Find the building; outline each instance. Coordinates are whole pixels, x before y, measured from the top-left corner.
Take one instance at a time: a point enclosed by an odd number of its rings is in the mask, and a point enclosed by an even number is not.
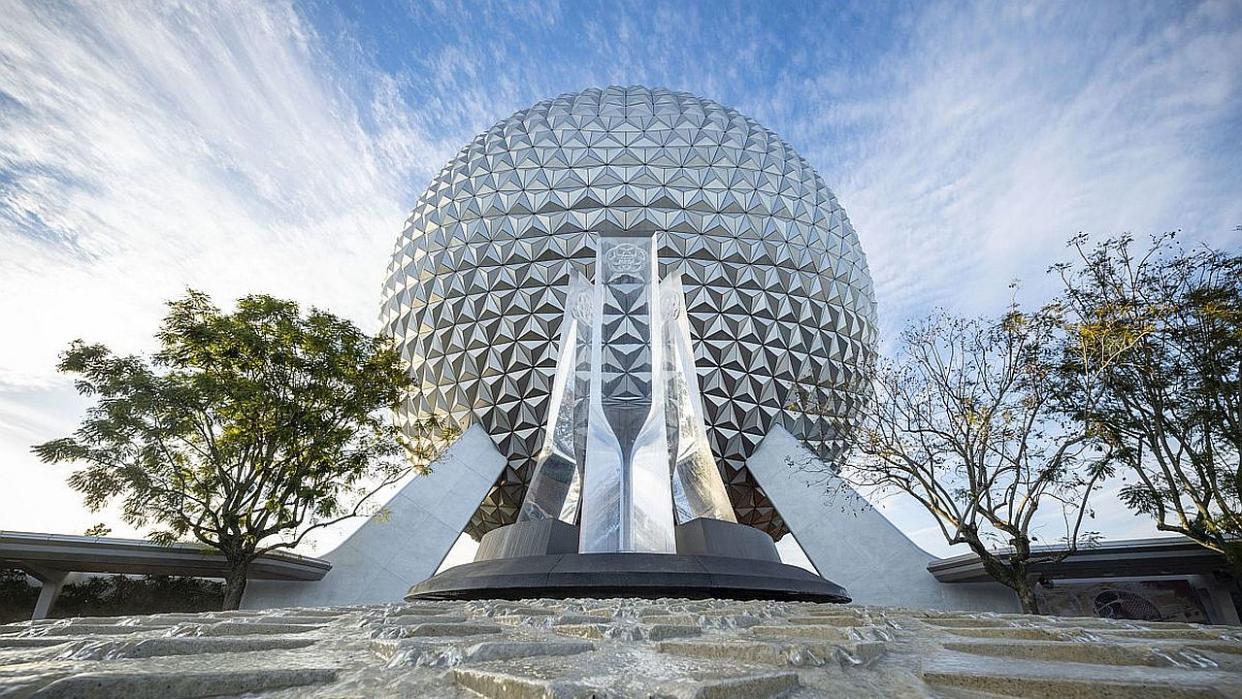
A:
[[[977,576],[932,575],[940,564],[863,502],[844,508],[824,501],[832,464],[844,451],[866,393],[877,338],[875,300],[865,255],[843,208],[813,168],[779,137],[733,109],[686,93],[639,87],[612,87],[562,95],[507,117],[466,145],[437,175],[415,207],[398,242],[383,286],[382,325],[397,338],[418,387],[396,417],[412,435],[426,414],[446,415],[467,428],[429,476],[412,479],[390,502],[387,522],[369,522],[328,556],[333,569],[320,582],[252,582],[246,605],[338,604],[400,600],[412,584],[433,574],[462,531],[477,539],[517,521],[545,440],[571,277],[593,278],[600,237],[643,233],[654,237],[657,276],[680,275],[707,440],[723,481],[730,518],[779,540],[792,535],[818,571],[848,589],[856,602],[916,607],[1017,610],[1011,592]]]

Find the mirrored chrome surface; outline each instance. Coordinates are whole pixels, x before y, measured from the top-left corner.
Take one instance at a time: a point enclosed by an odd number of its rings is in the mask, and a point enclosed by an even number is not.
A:
[[[672,273],[659,284],[661,303],[661,337],[664,347],[664,362],[668,448],[672,478],[674,513],[678,524],[702,517],[736,522],[734,511],[722,481],[707,438],[689,327],[684,305],[684,295],[679,273]]]
[[[654,233],[620,236],[600,235],[596,250],[597,281],[593,286],[576,274],[569,285],[550,411],[543,446],[518,519],[525,520],[557,517],[580,525],[580,552],[675,552],[674,523],[702,517],[736,521],[708,443],[679,274],[673,273],[657,284],[657,242]],[[575,516],[579,481],[582,485],[580,518]]]
[[[597,244],[595,298],[592,320],[590,392],[579,552],[675,552],[670,481],[667,462],[668,447],[664,411],[663,342],[652,332],[658,329],[658,255],[653,234],[634,236],[600,236]]]
[[[557,365],[543,446],[537,458],[534,472],[519,515],[519,521],[556,518],[569,523],[577,523],[582,483],[582,465],[584,461],[590,373],[589,375],[594,288],[580,273],[573,273],[567,293],[559,347],[560,354]]]

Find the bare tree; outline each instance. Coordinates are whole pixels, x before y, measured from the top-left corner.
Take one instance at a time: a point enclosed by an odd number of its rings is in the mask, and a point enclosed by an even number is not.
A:
[[[1130,508],[1154,517],[1160,530],[1179,533],[1225,556],[1237,580],[1242,580],[1242,391],[1242,256],[1203,247],[1188,252],[1179,246],[1173,233],[1154,237],[1146,248],[1135,252],[1130,236],[1109,239],[1091,247],[1085,235],[1070,240],[1078,261],[1052,267],[1066,285],[1063,302],[1068,344],[1067,369],[1070,373],[1092,372],[1099,380],[1076,389],[1079,418],[1101,426],[1119,446],[1112,455],[1136,481],[1122,489],[1122,498]]]
[[[1016,592],[1024,612],[1039,613],[1031,572],[1034,564],[1062,560],[1095,533],[1083,531],[1084,518],[1090,516],[1089,497],[1109,471],[1109,451],[1092,428],[1060,416],[1054,378],[1057,324],[1049,313],[1023,314],[1016,306],[997,321],[961,319],[940,313],[908,327],[900,336],[898,356],[878,363],[874,398],[856,434],[854,452],[839,474],[847,484],[864,491],[905,493],[929,512],[949,544],[965,544],[979,557],[988,575]],[[1055,508],[1062,517],[1064,547],[1038,547],[1036,514]]]

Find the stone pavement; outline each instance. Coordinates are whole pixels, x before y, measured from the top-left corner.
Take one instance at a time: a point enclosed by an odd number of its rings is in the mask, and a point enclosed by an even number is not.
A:
[[[121,697],[131,699],[221,696],[304,697],[746,697],[1157,697],[1164,698],[1242,697],[1242,627],[915,610],[802,603],[624,599],[419,602],[378,606],[47,620],[0,626],[0,697]]]

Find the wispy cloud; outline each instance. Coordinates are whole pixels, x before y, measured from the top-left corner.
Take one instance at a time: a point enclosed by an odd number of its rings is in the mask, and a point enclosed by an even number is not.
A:
[[[0,43],[0,412],[11,424],[0,435],[0,478],[48,491],[52,505],[41,512],[15,507],[21,490],[0,492],[0,527],[57,529],[77,502],[25,453],[30,442],[60,435],[82,410],[53,369],[57,352],[76,336],[103,341],[127,352],[146,348],[165,301],[189,285],[211,291],[222,303],[248,291],[266,291],[325,306],[372,328],[383,269],[403,219],[432,174],[463,144],[490,124],[542,98],[594,85],[642,83],[689,90],[741,109],[784,136],[819,170],[847,208],[869,255],[886,336],[936,304],[970,313],[997,310],[1009,279],[1022,277],[1034,302],[1050,291],[1042,271],[1071,233],[1184,229],[1190,237],[1235,245],[1242,212],[1241,8],[1235,3],[919,3],[892,7],[865,2],[813,6],[740,3],[393,3],[355,5],[256,3],[6,4]]]
[[[0,346],[0,383],[21,384],[46,381],[57,351],[72,337],[87,336],[134,348],[151,332],[161,302],[191,284],[227,298],[252,290],[271,291],[330,306],[364,323],[374,322],[374,296],[395,231],[410,201],[410,180],[425,177],[452,151],[429,143],[385,84],[360,105],[349,99],[323,61],[317,36],[291,9],[265,5],[185,5],[94,4],[74,9],[45,5],[12,7],[0,32],[0,93],[4,94],[0,143],[0,286],[6,327],[21,329],[21,340]]]
[[[193,286],[213,293],[222,303],[250,291],[267,291],[330,308],[372,328],[380,279],[416,180],[424,180],[452,151],[429,142],[383,82],[359,102],[341,87],[342,75],[325,62],[320,37],[290,8],[276,4],[122,4],[7,6],[0,30],[0,330],[0,413],[30,425],[8,423],[0,437],[4,481],[20,485],[0,495],[0,527],[78,531],[85,516],[61,481],[67,469],[41,467],[27,451],[31,443],[63,434],[81,409],[54,371],[57,353],[74,337],[103,341],[123,351],[147,350],[164,301]]]
[[[1065,238],[1080,230],[1103,234],[1181,229],[1221,244],[1242,215],[1236,141],[1226,146],[1225,132],[1239,137],[1242,32],[1237,5],[1203,5],[1176,16],[1154,18],[1144,13],[1084,14],[1081,6],[1061,4],[1004,6],[999,13],[961,8],[929,12],[920,19],[908,52],[885,59],[895,90],[877,98],[878,107],[867,111],[877,123],[874,136],[845,168],[838,189],[865,241],[889,329],[934,303],[969,312],[995,311],[1008,279],[1022,277],[1037,300],[1050,291],[1042,271],[1061,254]]]

